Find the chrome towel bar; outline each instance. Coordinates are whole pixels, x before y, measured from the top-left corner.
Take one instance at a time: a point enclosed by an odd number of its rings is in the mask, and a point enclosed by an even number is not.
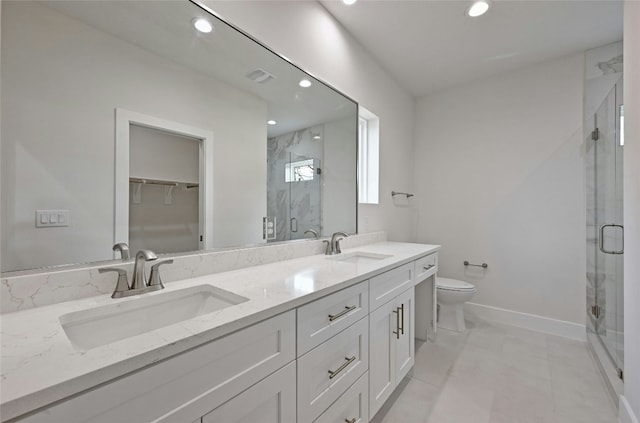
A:
[[[483,263],[479,265],[477,264],[472,264],[468,262],[470,261],[465,261],[463,262],[464,266],[466,266],[481,267],[486,269],[487,267],[488,269],[488,265],[487,263]]]
[[[407,199],[408,198],[412,197],[415,195],[411,193],[400,192],[392,191],[391,193],[392,197],[396,196],[397,195],[405,195]]]

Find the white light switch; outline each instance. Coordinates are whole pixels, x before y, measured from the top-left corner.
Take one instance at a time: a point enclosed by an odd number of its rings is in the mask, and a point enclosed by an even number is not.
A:
[[[65,227],[69,226],[69,222],[70,210],[36,210],[36,228],[55,227]]]

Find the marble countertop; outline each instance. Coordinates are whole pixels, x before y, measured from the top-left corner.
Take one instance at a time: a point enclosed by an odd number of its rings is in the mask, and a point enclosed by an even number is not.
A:
[[[332,256],[316,255],[168,283],[164,290],[142,295],[161,295],[166,292],[201,285],[211,285],[247,298],[246,302],[139,335],[87,350],[78,349],[71,344],[59,321],[61,315],[119,301],[135,301],[139,296],[113,300],[106,295],[52,305],[3,315],[1,325],[1,375],[2,389],[0,393],[1,420],[5,421],[182,352],[369,278],[373,275],[437,251],[441,247],[433,245],[390,242],[383,242],[344,250],[343,255],[356,251],[389,255],[389,258],[357,264],[335,260]]]

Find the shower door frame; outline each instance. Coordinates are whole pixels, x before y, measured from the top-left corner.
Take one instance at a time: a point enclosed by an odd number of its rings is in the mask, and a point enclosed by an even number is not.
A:
[[[620,143],[620,120],[622,81],[618,81],[594,114],[590,148],[586,159],[593,160],[593,202],[587,205],[593,214],[593,223],[587,227],[591,233],[593,241],[588,244],[588,254],[592,254],[593,262],[592,276],[594,285],[594,303],[587,306],[593,322],[593,331],[615,369],[619,378],[623,379],[624,358],[623,353],[623,343],[624,323],[622,319],[623,311],[623,274],[622,270],[623,258],[622,183],[622,147]]]

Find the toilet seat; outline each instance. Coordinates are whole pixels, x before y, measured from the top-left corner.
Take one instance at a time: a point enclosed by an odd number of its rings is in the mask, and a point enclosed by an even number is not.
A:
[[[436,287],[439,289],[451,291],[460,291],[464,292],[471,291],[475,291],[476,289],[474,285],[470,283],[458,280],[446,278],[436,277]]]

